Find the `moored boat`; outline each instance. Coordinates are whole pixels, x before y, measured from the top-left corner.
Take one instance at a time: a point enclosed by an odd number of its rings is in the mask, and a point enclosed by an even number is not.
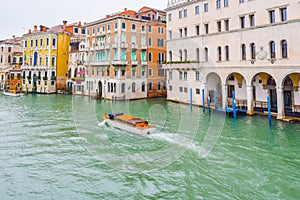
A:
[[[20,93],[12,91],[3,91],[3,93],[5,96],[9,96],[18,97],[24,96],[24,93]]]
[[[141,135],[148,135],[154,133],[156,130],[155,126],[151,125],[149,125],[148,121],[132,116],[119,112],[114,112],[116,113],[104,114],[102,116],[103,118],[107,124],[108,125],[112,127],[127,131],[133,133]]]

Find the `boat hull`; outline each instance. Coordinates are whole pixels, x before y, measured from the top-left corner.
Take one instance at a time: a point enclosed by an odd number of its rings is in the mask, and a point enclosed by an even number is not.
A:
[[[144,129],[140,129],[132,126],[129,126],[125,124],[117,122],[113,120],[107,119],[105,119],[105,123],[106,122],[108,126],[122,130],[132,133],[144,136],[155,133],[156,132],[156,128],[154,127],[149,127]]]
[[[2,93],[6,96],[20,97],[24,96],[24,93],[15,93],[5,92],[5,91]]]

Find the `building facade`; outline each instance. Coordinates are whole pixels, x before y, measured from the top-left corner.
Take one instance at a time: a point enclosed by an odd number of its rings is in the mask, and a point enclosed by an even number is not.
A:
[[[191,102],[196,105],[207,105],[209,98],[216,107],[224,108],[231,105],[233,91],[237,106],[247,110],[247,114],[253,114],[255,110],[265,111],[267,107],[267,97],[270,96],[272,111],[276,113],[278,119],[282,119],[287,115],[299,114],[300,96],[299,88],[300,72],[300,65],[299,61],[300,53],[299,42],[300,28],[300,1],[288,0],[271,1],[243,0],[236,0],[232,1],[224,0],[182,0],[180,1],[169,1],[167,10],[167,61],[164,65],[167,74],[168,92],[167,99],[187,103]]]
[[[0,41],[0,90],[9,89],[16,89],[16,87],[21,87],[22,85],[18,84],[17,77],[20,79],[20,76],[16,76],[15,77],[17,79],[12,82],[14,78],[14,73],[12,78],[10,72],[11,70],[15,71],[19,69],[23,61],[23,56],[22,39],[21,37],[17,37],[13,36],[13,38]]]
[[[89,50],[85,62],[88,63],[87,74],[85,88],[85,95],[97,95],[101,98],[112,99],[134,99],[145,98],[153,96],[166,96],[165,79],[162,68],[161,62],[165,60],[166,53],[165,52],[166,31],[165,12],[152,8],[144,7],[137,11],[129,10],[125,9],[124,11],[108,15],[103,19],[86,24],[87,35],[86,48]]]
[[[69,49],[70,43],[70,32],[66,31],[67,22],[63,20],[63,25],[60,25],[49,28],[41,25],[39,30],[35,25],[33,31],[29,30],[29,32],[23,36],[24,40],[24,60],[23,64],[21,68],[23,70],[22,74],[23,80],[23,91],[43,93],[55,93],[59,90],[66,88],[67,75],[68,69]]]
[[[84,64],[84,61],[86,57],[85,40],[86,40],[85,33],[85,29],[84,24],[83,26],[81,22],[77,23],[71,24],[67,26],[67,30],[71,33],[72,33],[70,41],[69,63],[68,74],[67,87],[69,91],[73,94],[85,95],[84,94],[84,88],[85,78],[86,68]]]

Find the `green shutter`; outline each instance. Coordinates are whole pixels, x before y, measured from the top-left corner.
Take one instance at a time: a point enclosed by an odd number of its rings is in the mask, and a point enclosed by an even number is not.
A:
[[[114,68],[115,73],[117,70],[118,72],[118,68]]]
[[[145,72],[145,68],[142,68],[142,72]]]
[[[122,67],[121,70],[124,71],[127,69],[124,67]]]
[[[102,69],[102,72],[106,71],[105,70],[104,66]]]
[[[110,71],[110,67],[109,68],[108,66],[107,71]]]

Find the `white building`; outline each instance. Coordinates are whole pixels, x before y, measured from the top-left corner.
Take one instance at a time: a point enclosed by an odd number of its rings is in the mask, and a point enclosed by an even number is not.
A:
[[[167,70],[168,94],[168,100],[189,103],[191,99],[194,105],[202,105],[202,90],[204,90],[205,105],[210,95],[212,106],[216,102],[216,107],[223,107],[230,106],[232,92],[234,91],[238,108],[247,109],[247,114],[253,114],[255,110],[265,111],[267,104],[267,96],[270,95],[272,111],[277,112],[277,119],[282,119],[286,115],[296,115],[300,113],[300,92],[298,91],[300,75],[300,39],[300,2],[293,0],[263,1],[253,0],[194,0],[176,1],[172,0],[168,2],[167,13],[167,61],[163,68]]]

